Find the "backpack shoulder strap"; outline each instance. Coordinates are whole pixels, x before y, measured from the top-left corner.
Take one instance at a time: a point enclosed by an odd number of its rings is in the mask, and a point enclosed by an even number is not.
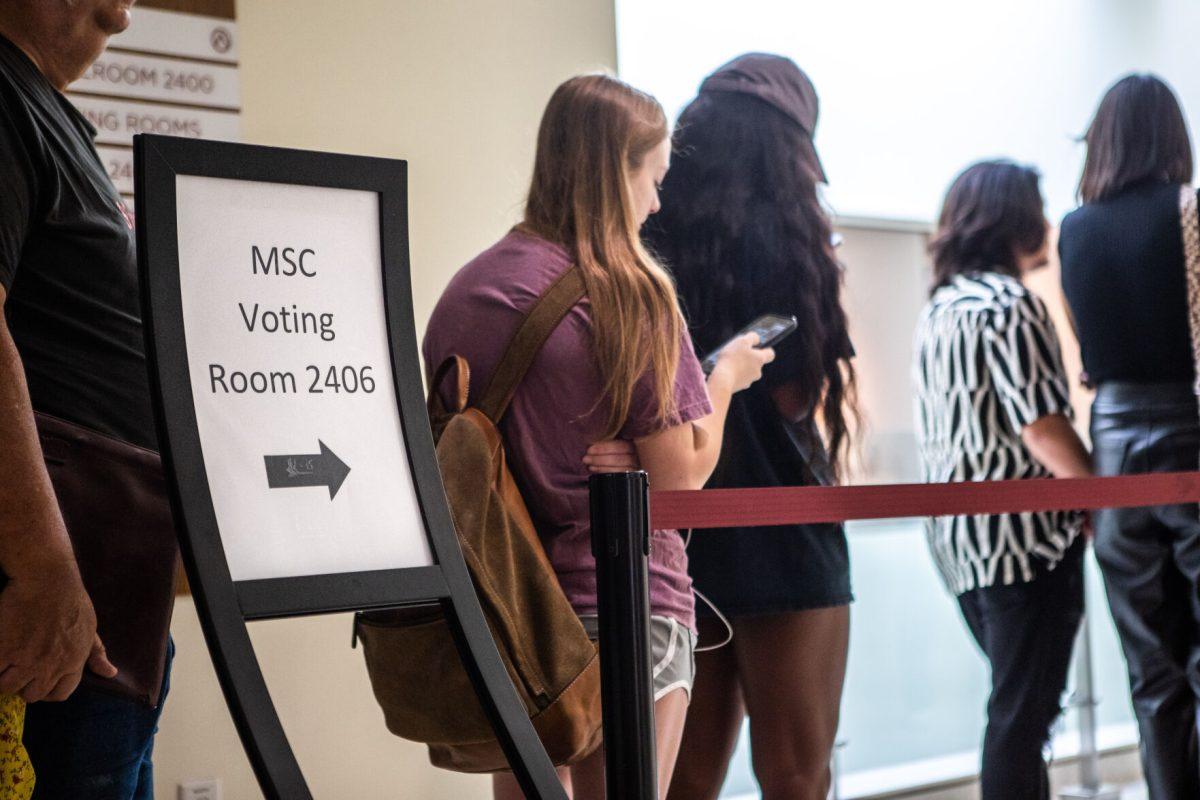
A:
[[[477,406],[493,423],[497,423],[506,411],[520,382],[524,377],[543,345],[567,314],[584,297],[585,289],[582,274],[577,266],[572,266],[543,293],[513,336]]]
[[[1197,192],[1192,186],[1182,186],[1180,192],[1180,209],[1181,227],[1185,260],[1189,323],[1193,353],[1197,369],[1197,377],[1195,389],[1200,393],[1200,214],[1198,210]]]
[[[456,354],[446,358],[438,368],[430,380],[427,406],[431,416],[448,413],[461,413],[467,406],[469,391],[470,372],[468,362],[462,357]],[[442,398],[439,390],[452,369],[456,371],[456,381],[452,397],[451,404],[447,407]]]

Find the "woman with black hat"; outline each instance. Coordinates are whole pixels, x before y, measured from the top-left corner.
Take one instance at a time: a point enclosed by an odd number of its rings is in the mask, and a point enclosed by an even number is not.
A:
[[[645,231],[652,247],[674,273],[697,351],[710,352],[764,312],[796,316],[799,329],[777,347],[777,358],[757,385],[735,397],[726,422],[724,448],[709,487],[796,486],[836,481],[846,449],[854,381],[846,318],[839,299],[842,276],[831,242],[831,223],[819,200],[817,184],[826,180],[812,140],[819,103],[811,81],[791,60],[775,55],[745,54],[710,74],[677,123],[675,163],[662,186],[662,210]],[[704,603],[697,604],[702,645],[726,640],[725,614],[733,634],[729,645],[697,656],[697,675],[670,798],[717,798],[745,715],[749,714],[754,770],[764,799],[825,800],[830,784],[830,757],[837,729],[848,646],[851,593],[847,541],[840,524],[788,526],[695,532],[689,547],[690,570],[698,595],[708,598],[715,609],[704,615]]]

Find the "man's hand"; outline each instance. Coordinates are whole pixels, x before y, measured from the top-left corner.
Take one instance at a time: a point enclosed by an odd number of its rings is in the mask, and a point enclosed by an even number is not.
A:
[[[633,471],[641,469],[635,445],[632,441],[620,440],[608,440],[595,443],[588,450],[583,460],[591,473],[603,473]]]
[[[108,660],[96,632],[96,620],[92,605],[73,562],[55,562],[10,578],[0,595],[0,694],[20,695],[26,702],[66,700],[79,684],[85,665],[103,677],[113,677],[118,671]]]
[[[6,291],[0,284],[0,450],[5,456],[5,472],[0,484],[0,569],[9,579],[0,592],[0,694],[17,694],[27,701],[66,699],[79,683],[85,663],[102,677],[113,677],[117,670],[107,659],[97,636],[94,610],[82,582],[41,451],[20,356],[8,330],[4,309]]]

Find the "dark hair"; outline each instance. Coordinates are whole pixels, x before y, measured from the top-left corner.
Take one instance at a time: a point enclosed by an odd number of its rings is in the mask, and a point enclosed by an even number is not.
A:
[[[811,414],[819,409],[835,469],[848,442],[847,411],[854,413],[854,375],[845,314],[839,302],[842,274],[830,243],[831,224],[818,199],[817,182],[820,171],[811,139],[793,120],[755,96],[726,92],[701,93],[681,114],[675,136],[676,156],[662,188],[662,210],[643,228],[649,244],[673,273],[698,351],[709,352],[758,316],[770,312],[795,314],[799,326],[786,345],[797,353],[801,408]]]
[[[1132,185],[1149,180],[1189,185],[1193,176],[1193,157],[1187,124],[1176,96],[1166,83],[1153,74],[1131,74],[1118,81],[1104,95],[1084,137],[1087,149],[1085,163],[1078,188],[1079,199],[1085,203],[1099,201],[1119,194]]]
[[[944,199],[936,231],[928,247],[933,260],[933,291],[949,283],[955,275],[972,272],[993,271],[1018,277],[1017,257],[1021,254],[1037,252],[1045,243],[1047,233],[1043,199],[1039,187],[1040,175],[1035,169],[1006,160],[975,162],[954,179]]]

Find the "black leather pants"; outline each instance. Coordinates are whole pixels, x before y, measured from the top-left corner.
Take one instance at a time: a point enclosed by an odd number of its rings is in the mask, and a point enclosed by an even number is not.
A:
[[[1200,693],[1200,522],[1197,504],[1099,510],[1095,516],[1095,552],[1104,577],[1107,595],[1126,658],[1134,708],[1140,731],[1142,764],[1152,800],[1195,800],[1200,797],[1200,761],[1198,757],[1198,717]],[[1191,387],[1185,384],[1141,384],[1105,383],[1099,388],[1093,408],[1092,429],[1095,468],[1100,476],[1200,469],[1200,420]]]

